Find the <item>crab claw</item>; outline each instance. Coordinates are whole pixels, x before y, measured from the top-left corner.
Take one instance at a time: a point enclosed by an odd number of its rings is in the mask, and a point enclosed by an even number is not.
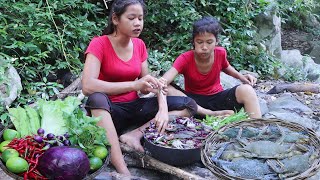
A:
[[[172,145],[174,147],[178,149],[183,149],[183,143],[179,140],[173,140]]]

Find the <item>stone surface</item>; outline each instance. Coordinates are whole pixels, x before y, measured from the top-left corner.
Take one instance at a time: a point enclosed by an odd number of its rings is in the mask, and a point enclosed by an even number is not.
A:
[[[5,106],[9,106],[19,95],[22,89],[22,86],[20,77],[15,68],[11,65],[9,65],[9,67],[6,72],[6,74],[7,80],[3,83],[5,84],[0,84],[0,90],[1,88],[0,94],[0,98],[1,100],[0,105],[4,104]]]

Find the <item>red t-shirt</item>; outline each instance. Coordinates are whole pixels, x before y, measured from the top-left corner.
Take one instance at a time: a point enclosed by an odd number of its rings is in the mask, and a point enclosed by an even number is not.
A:
[[[173,66],[179,73],[184,75],[185,87],[185,91],[189,93],[204,95],[212,95],[224,90],[220,82],[220,72],[229,66],[229,63],[227,59],[227,54],[225,49],[221,47],[215,47],[214,52],[214,62],[211,69],[208,73],[204,74],[200,73],[197,68],[194,56],[194,52],[191,50],[186,52],[182,54],[177,58],[173,64]]]
[[[144,43],[141,39],[137,38],[132,38],[133,48],[133,54],[130,60],[126,61],[126,62],[122,60],[117,56],[107,35],[102,36],[94,37],[91,41],[85,53],[85,54],[90,53],[94,55],[98,58],[101,63],[101,67],[98,79],[101,80],[111,82],[116,82],[133,81],[137,79],[141,73],[141,67],[142,63],[146,60],[148,56],[146,47]],[[110,100],[113,102],[126,102],[134,100],[138,98],[137,92],[135,91],[125,93],[116,95],[109,95]]]

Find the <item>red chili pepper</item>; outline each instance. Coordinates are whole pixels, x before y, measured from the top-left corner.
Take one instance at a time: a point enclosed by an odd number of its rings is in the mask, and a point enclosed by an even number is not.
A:
[[[40,180],[46,180],[49,178],[45,178],[37,169],[38,162],[39,158],[43,155],[45,151],[41,149],[45,146],[45,143],[39,143],[34,140],[32,136],[26,136],[26,137],[18,139],[13,139],[7,146],[14,149],[18,151],[21,157],[22,157],[27,161],[29,165],[29,169],[28,171],[21,174],[20,175],[21,177],[22,175],[25,180],[31,179]]]

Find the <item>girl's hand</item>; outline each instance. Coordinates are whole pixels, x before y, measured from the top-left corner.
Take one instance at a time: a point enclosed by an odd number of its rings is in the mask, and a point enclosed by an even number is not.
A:
[[[147,75],[141,78],[137,81],[135,81],[134,89],[137,91],[140,91],[138,90],[145,92],[156,92],[157,88],[158,90],[159,83],[158,79],[155,78],[150,75]]]
[[[162,134],[166,131],[165,130],[167,127],[169,121],[169,117],[168,113],[164,113],[160,111],[159,110],[154,119],[156,127],[157,127],[159,133]]]
[[[243,75],[244,77],[245,78],[241,80],[243,83],[248,84],[252,86],[256,84],[257,80],[258,79],[253,76],[249,74]]]
[[[159,87],[160,89],[161,87],[161,90],[162,94],[166,96],[168,92],[167,80],[161,77],[159,80],[159,84],[160,82]]]

